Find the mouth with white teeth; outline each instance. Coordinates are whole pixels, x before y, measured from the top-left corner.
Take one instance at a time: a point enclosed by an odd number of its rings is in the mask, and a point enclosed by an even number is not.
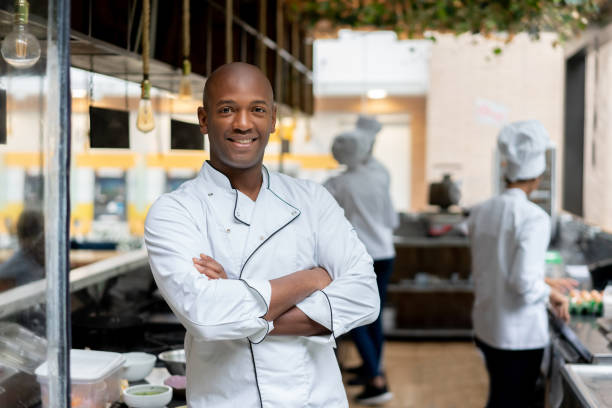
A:
[[[250,145],[258,139],[256,137],[254,138],[230,138],[226,139],[228,140],[234,144],[243,147],[245,147]]]

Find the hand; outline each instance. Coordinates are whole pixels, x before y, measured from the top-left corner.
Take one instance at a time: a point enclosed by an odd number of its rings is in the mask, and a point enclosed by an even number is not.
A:
[[[316,290],[321,290],[328,286],[332,281],[332,279],[328,272],[323,268],[319,267],[316,267],[309,270],[312,274]]]
[[[567,293],[578,286],[579,282],[573,279],[569,278],[545,278],[545,282],[554,289],[562,293]]]
[[[567,323],[570,319],[569,310],[569,303],[568,299],[565,295],[553,288],[551,288],[549,298],[549,302],[552,308],[553,313]]]
[[[195,267],[200,274],[204,274],[210,279],[227,279],[227,276],[225,272],[223,267],[211,257],[207,256],[204,254],[200,254],[200,258],[192,258]]]

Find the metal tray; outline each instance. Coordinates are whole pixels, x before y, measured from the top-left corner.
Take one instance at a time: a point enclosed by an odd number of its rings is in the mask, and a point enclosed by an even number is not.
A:
[[[577,397],[585,407],[599,408],[612,407],[612,366],[602,365],[570,364],[563,366],[562,373],[565,378],[572,388]]]

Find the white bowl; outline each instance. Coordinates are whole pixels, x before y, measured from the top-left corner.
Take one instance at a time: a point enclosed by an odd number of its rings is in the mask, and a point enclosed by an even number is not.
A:
[[[130,381],[138,381],[142,380],[150,374],[156,361],[156,356],[154,355],[141,352],[133,352],[129,353],[124,353],[123,356],[125,357],[124,370],[122,377]]]
[[[164,385],[138,385],[125,388],[123,397],[124,403],[130,407],[137,408],[161,408],[166,406],[172,399],[172,388]]]

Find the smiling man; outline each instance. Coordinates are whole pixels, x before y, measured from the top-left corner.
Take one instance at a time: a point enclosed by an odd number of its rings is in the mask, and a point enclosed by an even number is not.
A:
[[[258,68],[244,63],[232,63],[221,67],[210,76],[205,86],[203,106],[197,110],[201,131],[208,134],[210,145],[210,160],[204,163],[198,176],[155,202],[148,214],[145,229],[145,239],[152,271],[160,291],[187,331],[185,342],[187,361],[187,399],[190,407],[297,407],[347,407],[348,403],[333,350],[336,336],[376,319],[379,309],[379,298],[371,259],[338,205],[328,192],[318,184],[267,171],[263,164],[264,151],[276,121],[276,108],[270,83]]]

